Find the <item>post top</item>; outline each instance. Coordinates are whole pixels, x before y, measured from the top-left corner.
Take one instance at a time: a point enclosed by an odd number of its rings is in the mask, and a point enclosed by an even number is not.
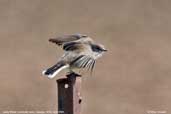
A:
[[[75,81],[76,77],[80,77],[82,76],[73,72],[71,73],[66,75],[66,78],[61,78],[55,81],[58,83],[66,83],[70,80],[74,79]]]
[[[68,77],[72,77],[73,76],[77,77],[81,77],[81,75],[74,72],[71,73],[66,75]]]

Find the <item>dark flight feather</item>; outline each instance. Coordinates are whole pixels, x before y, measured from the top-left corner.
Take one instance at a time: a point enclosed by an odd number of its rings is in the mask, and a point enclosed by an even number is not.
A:
[[[78,57],[73,61],[72,60],[71,65],[78,66],[76,67],[82,68],[86,68],[90,69],[91,68],[92,70],[93,66],[91,65],[93,65],[95,60],[92,58],[85,55],[82,55]]]

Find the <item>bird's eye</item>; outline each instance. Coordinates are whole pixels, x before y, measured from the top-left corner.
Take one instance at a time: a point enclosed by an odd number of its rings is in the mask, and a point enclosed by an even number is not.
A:
[[[96,48],[100,51],[102,49],[99,47]]]
[[[91,47],[94,52],[101,52],[102,51],[101,47],[100,47],[97,45],[92,45],[92,47]]]

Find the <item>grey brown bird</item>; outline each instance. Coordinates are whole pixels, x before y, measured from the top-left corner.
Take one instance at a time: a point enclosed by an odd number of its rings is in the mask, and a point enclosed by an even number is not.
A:
[[[64,52],[63,56],[59,59],[57,63],[51,67],[43,71],[42,74],[48,77],[48,78],[52,78],[56,76],[59,72],[65,69],[68,69],[69,73],[75,72],[74,71],[74,69],[83,69],[87,68],[87,69],[92,71],[95,65],[96,59],[102,56],[102,55],[106,50],[103,45],[99,44],[96,44],[91,38],[86,35],[79,34],[76,34],[72,35],[67,35],[55,38],[53,38],[49,39],[49,41],[56,44],[61,47],[64,51]]]

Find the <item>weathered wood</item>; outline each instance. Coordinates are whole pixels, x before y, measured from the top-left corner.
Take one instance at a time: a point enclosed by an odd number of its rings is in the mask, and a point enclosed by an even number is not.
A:
[[[73,73],[70,74],[66,76],[68,77],[60,79],[57,80],[58,92],[58,109],[59,113],[64,114],[81,114],[81,100],[82,102],[81,93],[81,76],[77,74]]]

